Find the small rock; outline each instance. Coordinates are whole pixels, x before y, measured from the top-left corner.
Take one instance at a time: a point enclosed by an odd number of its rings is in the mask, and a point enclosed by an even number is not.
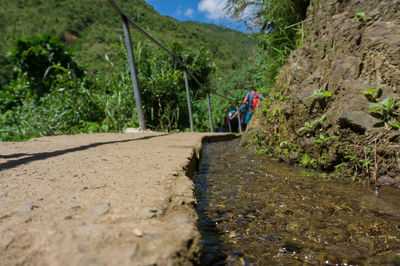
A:
[[[29,204],[25,206],[26,209],[30,211],[34,209],[34,206],[30,204]]]
[[[172,219],[171,222],[174,223],[188,224],[189,223],[189,219],[188,218],[178,217],[179,218]]]
[[[380,176],[377,181],[377,185],[380,186],[387,185],[391,185],[392,178],[388,177],[390,176],[385,175],[384,176]]]
[[[138,237],[142,237],[143,235],[143,233],[140,229],[136,228],[133,230],[133,233]]]
[[[3,190],[0,190],[0,197],[4,197],[7,196],[7,191]]]
[[[64,220],[66,220],[72,219],[72,216],[70,215],[66,216],[65,215]]]
[[[110,207],[110,204],[108,203],[105,204],[96,206],[88,210],[84,215],[84,216],[89,217],[98,217],[105,214],[109,211]]]
[[[78,252],[82,253],[85,252],[85,248],[80,244],[79,243],[77,250],[78,248]]]
[[[301,252],[301,248],[296,245],[297,244],[291,243],[284,243],[286,244],[282,246],[284,247],[282,247],[285,253],[288,252],[294,254],[299,254]]]
[[[174,176],[178,176],[178,172],[177,171],[173,171],[171,174]]]
[[[153,218],[157,216],[158,209],[156,208],[151,208],[147,210],[147,217],[149,218]]]
[[[78,201],[71,201],[70,203],[71,209],[80,209],[81,207],[79,204],[81,203]]]
[[[141,131],[141,129],[139,128],[128,128],[124,130],[124,133],[140,133]]]
[[[14,240],[15,238],[15,234],[11,232],[1,232],[0,237],[0,248],[7,250],[7,249]]]

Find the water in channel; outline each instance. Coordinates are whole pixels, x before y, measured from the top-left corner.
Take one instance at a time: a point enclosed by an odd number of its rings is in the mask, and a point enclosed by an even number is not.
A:
[[[368,265],[400,265],[400,188],[384,187],[377,189],[349,182],[334,180],[327,181],[320,177],[311,177],[308,171],[276,162],[267,158],[258,156],[239,146],[239,140],[204,145],[201,165],[195,180],[198,203],[197,210],[200,218],[198,226],[202,234],[204,247],[204,264],[209,265]]]

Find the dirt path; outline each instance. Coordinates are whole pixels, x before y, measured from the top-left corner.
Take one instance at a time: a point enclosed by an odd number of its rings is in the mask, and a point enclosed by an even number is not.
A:
[[[193,192],[194,185],[190,179],[197,162],[202,141],[232,138],[232,135],[189,133],[171,135],[159,133],[142,133],[138,134],[101,134],[47,137],[32,140],[25,143],[0,143],[0,265],[144,265],[157,263],[163,265],[198,263],[200,248],[200,236],[196,227],[197,215],[193,207],[195,200]]]

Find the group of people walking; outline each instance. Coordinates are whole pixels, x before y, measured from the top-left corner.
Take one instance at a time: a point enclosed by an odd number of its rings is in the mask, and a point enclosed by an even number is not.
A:
[[[251,118],[257,107],[260,102],[264,97],[258,93],[257,93],[255,88],[252,88],[249,93],[248,92],[243,100],[241,105],[237,111],[234,107],[231,107],[225,120],[224,128],[228,129],[232,132],[239,132],[239,122],[243,131],[245,130]],[[240,121],[238,120],[240,116]]]

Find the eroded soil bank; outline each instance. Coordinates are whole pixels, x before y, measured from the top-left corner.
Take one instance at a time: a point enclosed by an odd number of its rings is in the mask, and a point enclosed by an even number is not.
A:
[[[141,133],[137,134],[100,134],[47,137],[34,139],[25,143],[0,143],[0,265],[144,265],[155,264],[166,265],[199,263],[200,235],[196,227],[197,215],[193,207],[195,200],[193,192],[194,186],[190,178],[194,171],[199,158],[202,142],[224,140],[235,137],[233,135],[188,133],[170,135],[159,133]]]
[[[400,184],[400,20],[400,0],[311,0],[302,34],[305,36],[302,47],[293,51],[286,65],[282,68],[276,87],[272,89],[250,123],[245,136],[245,143],[256,148],[263,154],[269,154],[286,162],[333,172],[337,176],[356,180],[360,179],[379,184]]]

